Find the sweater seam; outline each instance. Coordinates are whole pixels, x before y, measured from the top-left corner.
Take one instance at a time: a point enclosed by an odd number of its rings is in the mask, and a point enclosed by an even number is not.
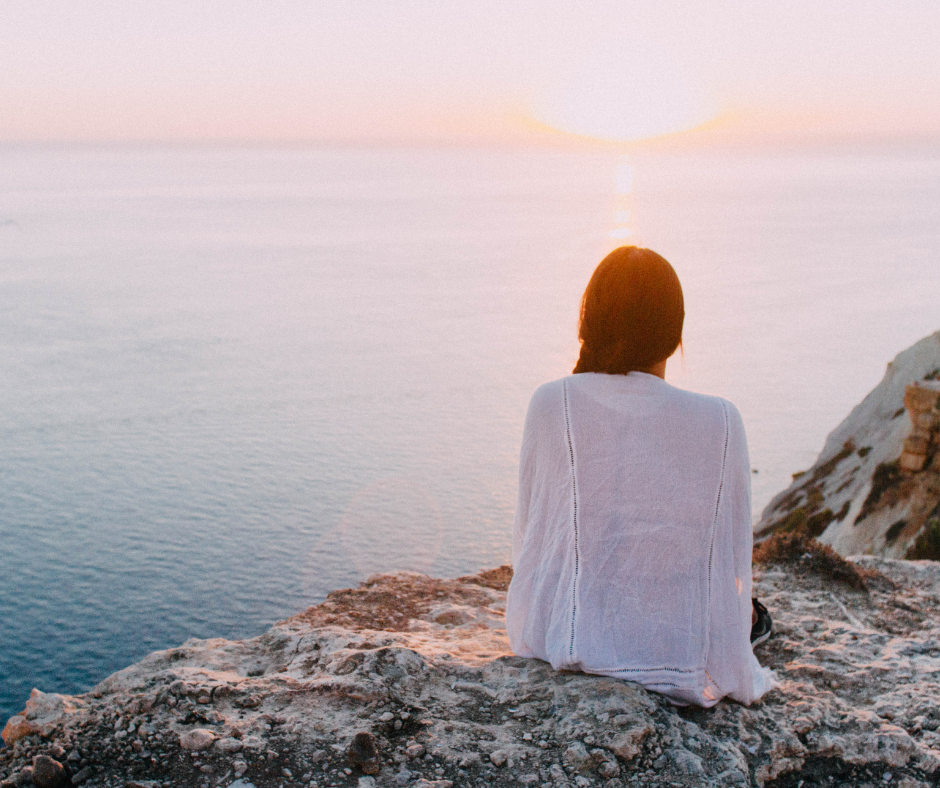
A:
[[[701,672],[701,669],[682,669],[666,667],[656,667],[654,668],[634,668],[608,669],[604,672],[618,673],[633,672],[668,672],[688,674],[692,674]]]
[[[720,697],[724,697],[727,693],[724,692],[721,687],[718,683],[711,675],[706,669],[705,674],[707,678],[711,683],[718,691]]]
[[[572,663],[575,661],[574,656],[575,634],[577,607],[577,587],[579,574],[578,513],[577,485],[575,470],[575,460],[571,432],[569,412],[567,381],[563,381],[563,394],[566,435],[568,445],[572,484],[572,517],[574,541],[574,570],[572,586],[572,601],[571,626],[568,656]]]
[[[713,567],[714,547],[716,537],[718,520],[723,491],[730,431],[729,426],[729,419],[726,402],[722,401],[722,410],[724,418],[724,442],[715,511],[710,537],[707,576],[706,609],[706,625],[705,629],[706,637],[705,650],[703,665],[707,665],[710,651],[711,621],[711,598]]]

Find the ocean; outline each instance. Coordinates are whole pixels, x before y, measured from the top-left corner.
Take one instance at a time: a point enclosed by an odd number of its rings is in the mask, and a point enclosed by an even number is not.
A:
[[[892,356],[940,326],[940,146],[619,154],[535,149],[6,145],[0,152],[0,722],[21,708],[31,688],[76,693],[150,652],[195,637],[245,638],[374,572],[407,568],[452,577],[508,562],[520,439],[528,397],[540,383],[568,374],[577,356],[578,300],[594,266],[611,248],[628,242],[651,247],[672,261],[684,285],[687,315],[683,354],[670,361],[666,379],[678,386],[728,397],[740,408],[749,434],[755,514],[821,450],[825,436],[879,380]]]

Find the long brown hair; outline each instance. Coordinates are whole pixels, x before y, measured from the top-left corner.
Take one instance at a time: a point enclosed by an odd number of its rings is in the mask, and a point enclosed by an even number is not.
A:
[[[579,323],[580,355],[573,373],[592,372],[618,374],[646,370],[671,356],[681,343],[684,314],[684,300],[680,282],[672,266],[660,255],[648,249],[625,245],[615,250],[602,260],[595,270],[582,297]]]

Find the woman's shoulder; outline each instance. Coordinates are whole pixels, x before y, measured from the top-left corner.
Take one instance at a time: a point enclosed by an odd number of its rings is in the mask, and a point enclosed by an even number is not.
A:
[[[536,393],[544,403],[557,401],[563,388],[576,392],[582,392],[592,399],[599,399],[631,409],[638,398],[652,404],[653,409],[662,411],[664,416],[725,424],[741,425],[740,412],[732,402],[720,396],[691,391],[677,387],[654,375],[643,373],[631,373],[627,375],[611,375],[600,373],[581,373],[571,375],[544,385]]]
[[[592,397],[651,396],[675,408],[692,412],[705,413],[740,421],[740,413],[732,402],[720,396],[691,391],[677,387],[656,376],[644,373],[631,373],[627,375],[615,375],[600,373],[577,373],[544,383],[535,390],[530,401],[530,410],[553,410],[563,405],[566,398],[573,392],[588,394]]]
[[[723,412],[730,414],[738,415],[738,411],[735,405],[729,400],[721,396],[691,391],[673,386],[668,384],[676,400],[686,403],[691,407],[699,407],[718,412]]]
[[[563,406],[565,391],[565,381],[571,376],[540,384],[531,397],[528,410],[530,417],[551,412]]]
[[[732,433],[743,432],[743,420],[737,407],[729,400],[720,396],[690,391],[671,386],[677,406],[697,419],[707,419],[714,422],[718,428],[727,429]]]

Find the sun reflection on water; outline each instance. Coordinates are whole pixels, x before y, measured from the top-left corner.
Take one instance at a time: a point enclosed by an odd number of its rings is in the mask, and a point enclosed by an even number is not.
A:
[[[631,215],[630,200],[633,188],[634,168],[626,156],[622,156],[615,170],[615,198],[613,214],[613,225],[608,234],[611,239],[620,240],[628,238],[635,233],[629,225]]]

